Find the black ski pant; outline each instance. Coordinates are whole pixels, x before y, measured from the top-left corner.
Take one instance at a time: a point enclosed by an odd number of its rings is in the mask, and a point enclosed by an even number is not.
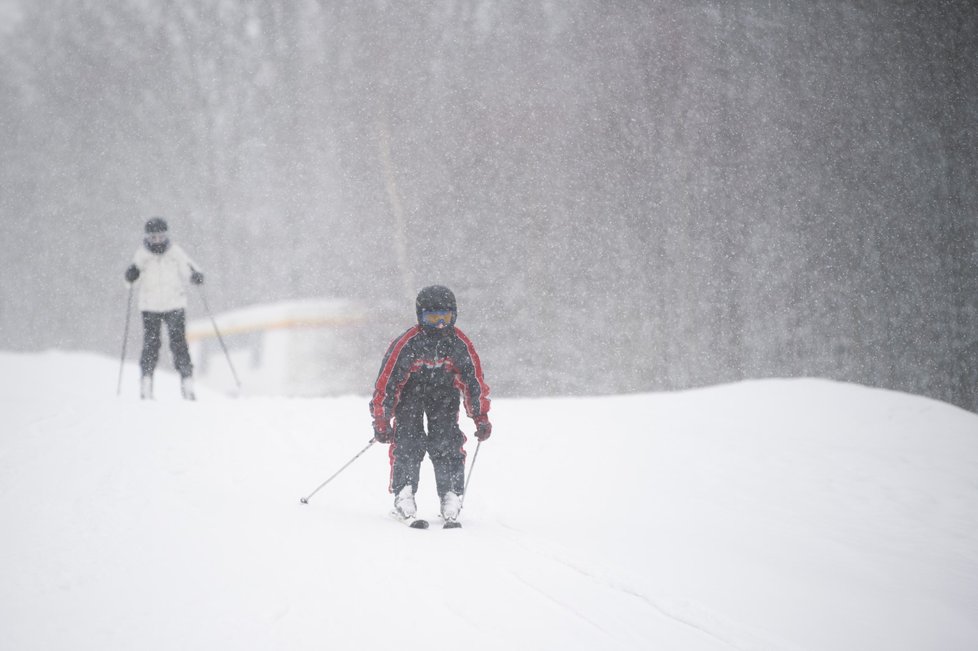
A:
[[[144,335],[142,354],[140,360],[140,364],[143,376],[153,375],[158,360],[161,343],[161,325],[165,322],[168,330],[170,349],[172,353],[174,366],[182,378],[192,376],[193,369],[185,334],[185,313],[183,309],[165,312],[142,312]]]
[[[422,382],[409,381],[403,390],[395,411],[394,441],[390,447],[391,469],[391,490],[396,495],[407,484],[417,493],[421,463],[427,453],[432,462],[439,497],[450,491],[462,496],[464,486],[465,453],[464,448],[465,437],[458,425],[460,402],[459,390],[452,385],[427,385]],[[427,431],[425,431],[425,416],[427,420]]]

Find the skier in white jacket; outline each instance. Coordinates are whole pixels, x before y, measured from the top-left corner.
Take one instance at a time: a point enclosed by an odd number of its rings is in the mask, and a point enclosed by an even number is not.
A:
[[[159,357],[162,323],[166,322],[174,365],[181,377],[182,396],[190,401],[195,399],[192,376],[193,370],[185,334],[186,282],[202,285],[204,277],[183,249],[169,240],[167,223],[161,217],[155,217],[146,222],[144,242],[134,255],[131,266],[125,272],[126,281],[130,283],[138,282],[138,304],[143,318],[144,338],[140,361],[141,371],[141,398],[153,399],[153,376]]]

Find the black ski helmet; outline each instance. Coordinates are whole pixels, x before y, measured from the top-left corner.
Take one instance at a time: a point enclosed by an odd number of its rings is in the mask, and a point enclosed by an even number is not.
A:
[[[146,222],[145,227],[144,246],[152,253],[156,255],[162,255],[168,250],[170,243],[168,236],[167,222],[160,217],[154,217]]]
[[[153,217],[146,222],[145,227],[145,234],[162,233],[166,233],[168,230],[167,222],[161,217]]]
[[[417,296],[416,301],[416,314],[419,325],[422,325],[422,312],[426,310],[451,310],[453,314],[451,325],[454,325],[457,318],[457,306],[455,296],[449,288],[439,285],[432,285],[422,289]]]

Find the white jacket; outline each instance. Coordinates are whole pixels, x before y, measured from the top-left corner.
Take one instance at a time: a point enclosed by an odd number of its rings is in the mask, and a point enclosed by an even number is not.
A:
[[[162,254],[154,254],[142,245],[135,253],[132,262],[141,272],[137,281],[139,310],[149,312],[165,312],[187,308],[186,285],[193,271],[199,269],[181,247],[171,242],[167,250]]]

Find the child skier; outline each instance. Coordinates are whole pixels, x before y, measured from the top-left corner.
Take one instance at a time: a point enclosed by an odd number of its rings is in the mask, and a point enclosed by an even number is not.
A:
[[[436,285],[423,288],[416,298],[417,324],[395,339],[384,356],[370,408],[373,419],[374,437],[380,443],[390,444],[391,475],[389,489],[395,496],[395,514],[405,520],[413,520],[416,513],[415,495],[417,491],[421,464],[427,452],[432,461],[442,514],[446,524],[455,524],[459,515],[464,485],[465,453],[463,446],[466,439],[458,425],[461,395],[467,415],[476,423],[475,437],[481,442],[489,438],[492,429],[488,417],[490,405],[489,389],[484,380],[480,360],[471,341],[455,326],[457,311],[455,295],[448,288]]]
[[[185,335],[186,281],[199,285],[203,283],[203,275],[182,248],[170,242],[167,223],[161,217],[155,217],[146,222],[143,246],[136,251],[131,266],[125,271],[125,280],[131,284],[140,279],[138,301],[143,320],[144,336],[140,365],[142,373],[140,386],[142,399],[153,399],[153,376],[159,356],[162,323],[166,322],[174,365],[181,377],[181,389],[184,399],[195,400],[192,377],[193,370]]]

